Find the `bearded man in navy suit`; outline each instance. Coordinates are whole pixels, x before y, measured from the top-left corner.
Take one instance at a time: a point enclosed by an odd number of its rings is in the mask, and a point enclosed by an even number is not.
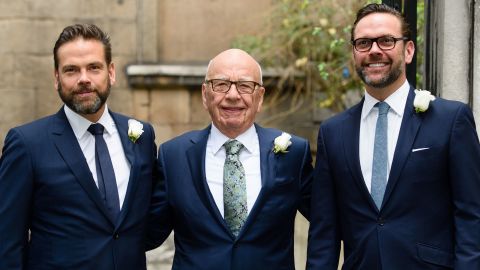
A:
[[[65,105],[55,114],[10,130],[6,137],[0,164],[0,269],[44,269],[119,270],[146,269],[145,252],[145,225],[151,197],[152,183],[155,175],[156,150],[153,127],[108,110],[106,102],[115,79],[115,68],[111,58],[111,47],[109,37],[95,25],[79,24],[65,27],[54,46],[55,85],[59,95]]]
[[[411,62],[415,49],[405,20],[399,12],[385,5],[371,4],[359,10],[352,31],[353,56],[357,72],[365,84],[365,96],[359,104],[325,122],[320,126],[314,182],[312,190],[311,222],[310,226],[307,269],[337,269],[340,239],[344,244],[344,260],[343,269],[372,270],[480,269],[480,147],[471,110],[463,103],[436,98],[426,91],[414,90],[408,83],[405,73],[405,65]]]
[[[164,186],[155,191],[149,241],[152,247],[158,246],[173,228],[174,233],[175,251],[172,269],[181,270],[235,270],[294,269],[294,221],[298,209],[305,217],[309,218],[310,188],[312,172],[311,155],[308,140],[286,134],[276,129],[264,128],[254,123],[255,117],[261,108],[265,90],[262,84],[261,67],[247,52],[231,48],[219,54],[209,63],[205,81],[202,86],[203,105],[211,116],[212,124],[203,130],[188,132],[161,145],[159,149],[159,168]]]

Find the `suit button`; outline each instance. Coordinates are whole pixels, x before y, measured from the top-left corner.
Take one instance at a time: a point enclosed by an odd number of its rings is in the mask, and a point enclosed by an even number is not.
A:
[[[119,239],[119,234],[117,232],[114,236],[114,239]]]
[[[381,217],[380,216],[377,220],[377,224],[381,226],[384,226],[385,222],[386,222],[385,219],[384,219]]]

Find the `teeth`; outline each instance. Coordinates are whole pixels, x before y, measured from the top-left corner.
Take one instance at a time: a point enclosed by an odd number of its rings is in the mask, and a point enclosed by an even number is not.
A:
[[[369,67],[382,67],[386,65],[383,63],[372,63],[374,64],[369,64]]]

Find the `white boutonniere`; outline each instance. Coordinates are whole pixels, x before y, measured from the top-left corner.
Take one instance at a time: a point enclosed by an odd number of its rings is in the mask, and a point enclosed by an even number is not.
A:
[[[291,135],[287,133],[283,132],[281,132],[283,133],[279,136],[275,138],[274,143],[273,151],[275,154],[280,153],[285,153],[289,152],[287,151],[288,147],[293,143],[289,140],[291,139]]]
[[[433,96],[430,92],[430,91],[425,90],[418,89],[414,90],[415,94],[414,103],[415,112],[417,113],[424,112],[429,108],[429,105],[431,101],[435,100],[435,96]]]
[[[130,140],[134,143],[138,140],[144,131],[143,129],[143,125],[142,123],[138,121],[133,119],[129,119],[128,122],[128,136]]]

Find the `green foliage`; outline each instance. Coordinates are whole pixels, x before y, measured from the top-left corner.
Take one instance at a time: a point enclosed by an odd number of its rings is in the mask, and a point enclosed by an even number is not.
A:
[[[269,20],[266,32],[256,36],[246,36],[238,38],[233,45],[248,51],[261,62],[263,67],[284,67],[277,89],[276,94],[281,96],[284,91],[288,91],[307,96],[306,99],[317,98],[320,91],[321,99],[316,102],[316,106],[328,107],[336,111],[344,110],[343,96],[348,91],[361,89],[361,84],[355,73],[351,54],[350,35],[351,25],[355,16],[355,11],[366,3],[366,1],[345,0],[347,1],[332,0],[314,1],[282,0],[276,4]]]
[[[248,51],[261,63],[263,67],[282,68],[282,73],[271,101],[276,102],[288,94],[294,93],[292,102],[300,102],[299,95],[304,96],[303,100],[315,100],[315,106],[326,107],[334,111],[342,111],[346,106],[344,98],[347,91],[361,91],[363,86],[355,71],[351,51],[350,32],[357,10],[368,3],[381,3],[381,0],[324,0],[320,1],[298,0],[279,0],[275,5],[268,20],[265,32],[255,36],[249,36],[239,37],[232,46]],[[423,62],[423,54],[421,48],[423,47],[424,1],[419,0],[418,11],[418,19],[417,60],[419,67]],[[291,104],[291,106],[304,107],[297,104]],[[419,81],[422,75],[417,75]]]
[[[417,30],[416,49],[415,53],[417,58],[417,63],[416,84],[417,88],[422,88],[423,84],[423,76],[424,54],[425,50],[424,47],[425,41],[424,43],[425,31],[425,0],[418,0],[417,5]]]

